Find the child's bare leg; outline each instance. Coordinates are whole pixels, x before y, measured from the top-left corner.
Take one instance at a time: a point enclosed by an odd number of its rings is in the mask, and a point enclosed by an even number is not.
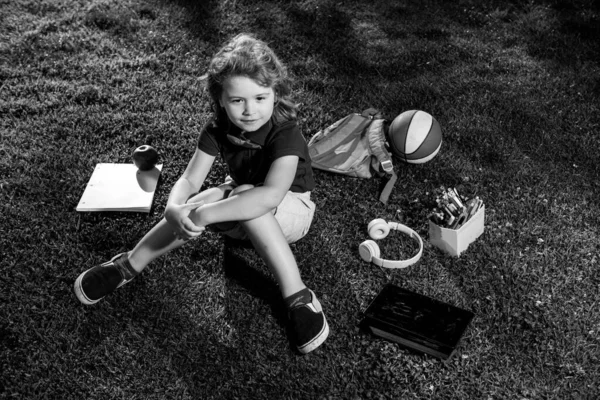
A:
[[[128,253],[128,258],[131,265],[139,274],[150,262],[162,255],[186,243],[186,241],[177,238],[169,223],[163,218],[160,222],[151,229],[138,243],[133,250]],[[207,203],[218,201],[223,199],[230,191],[232,187],[225,185],[214,188],[208,189],[190,198],[187,203],[203,201]]]
[[[269,212],[261,217],[247,221],[241,223],[257,251],[271,270],[279,284],[284,301],[288,309],[288,313],[293,340],[298,351],[305,354],[312,351],[321,345],[329,335],[329,326],[327,322],[320,303],[313,292],[305,286],[300,276],[297,264],[285,237],[277,220],[273,214]]]
[[[159,223],[150,230],[140,241],[131,252],[118,254],[109,261],[91,268],[81,273],[74,283],[74,291],[78,299],[84,304],[89,305],[94,304],[121,286],[129,282],[148,265],[151,261],[165,253],[182,245],[186,241],[177,238],[171,225],[163,218]],[[190,198],[187,202],[212,202],[222,200],[231,190],[231,186],[223,185],[217,188],[207,190]]]
[[[298,267],[294,256],[285,238],[277,221],[272,213],[267,213],[260,217],[252,220],[241,222],[249,237],[254,247],[274,275],[280,287],[281,293],[284,298],[288,297],[298,292],[306,287],[301,279]]]
[[[296,293],[306,287],[301,279],[298,267],[294,256],[284,235],[278,222],[272,213],[269,212],[258,218],[246,221],[239,222],[247,233],[255,249],[270,269],[279,285],[281,293],[284,298]],[[240,185],[234,189],[229,195],[233,195],[251,189],[253,185]]]

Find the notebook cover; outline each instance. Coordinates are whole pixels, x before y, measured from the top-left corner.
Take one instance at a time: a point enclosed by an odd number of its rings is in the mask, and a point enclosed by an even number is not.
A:
[[[429,354],[442,359],[448,359],[452,355],[469,324],[474,316],[472,312],[451,305],[399,287],[388,283],[368,306],[360,326],[376,335],[398,343],[411,349]]]
[[[149,212],[162,168],[162,164],[157,165],[154,169],[147,171],[141,171],[132,163],[126,164],[100,163],[97,164],[77,206],[76,210],[81,212],[104,211],[114,211]]]

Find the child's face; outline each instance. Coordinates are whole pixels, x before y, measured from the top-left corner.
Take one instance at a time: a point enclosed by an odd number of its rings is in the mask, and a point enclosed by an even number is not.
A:
[[[249,132],[255,131],[267,123],[273,114],[275,99],[275,94],[272,88],[260,85],[250,78],[243,76],[232,76],[225,80],[220,100],[220,104],[225,110],[231,122],[244,131]]]

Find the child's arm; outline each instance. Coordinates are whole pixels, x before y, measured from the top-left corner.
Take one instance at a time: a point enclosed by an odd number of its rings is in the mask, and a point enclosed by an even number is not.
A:
[[[204,226],[197,226],[189,219],[189,213],[204,203],[191,203],[185,204],[188,198],[199,191],[211,168],[215,158],[202,151],[197,149],[182,175],[175,184],[171,190],[165,211],[165,218],[174,228],[175,232],[186,232],[190,236],[197,236],[200,232],[204,231]]]
[[[277,159],[272,163],[263,185],[241,192],[222,201],[203,205],[195,211],[197,225],[204,226],[215,223],[229,221],[242,221],[257,218],[276,208],[281,202],[290,188],[295,177],[298,161],[298,156],[289,155],[281,157]]]

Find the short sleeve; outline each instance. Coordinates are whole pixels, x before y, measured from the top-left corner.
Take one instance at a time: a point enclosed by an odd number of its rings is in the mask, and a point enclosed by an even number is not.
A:
[[[285,156],[293,155],[298,156],[301,160],[306,161],[306,142],[296,123],[291,123],[285,125],[278,129],[276,134],[269,138],[267,145],[269,151],[269,155],[272,160]]]
[[[216,156],[219,154],[220,148],[218,141],[216,137],[216,127],[212,120],[205,124],[201,131],[199,139],[198,138],[197,148],[202,151],[212,156]]]

